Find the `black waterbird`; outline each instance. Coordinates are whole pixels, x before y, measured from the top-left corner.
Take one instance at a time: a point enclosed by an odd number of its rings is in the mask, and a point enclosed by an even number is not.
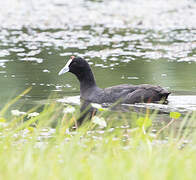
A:
[[[61,75],[67,72],[71,72],[72,73],[76,76],[80,83],[80,96],[82,100],[94,103],[100,103],[98,104],[107,103],[114,103],[118,101],[122,103],[128,104],[141,103],[147,103],[160,102],[165,103],[167,102],[167,98],[170,93],[167,89],[161,87],[148,84],[135,85],[127,84],[123,84],[110,87],[102,89],[97,86],[96,83],[93,73],[87,61],[80,57],[77,57],[71,56],[71,58],[58,74]]]

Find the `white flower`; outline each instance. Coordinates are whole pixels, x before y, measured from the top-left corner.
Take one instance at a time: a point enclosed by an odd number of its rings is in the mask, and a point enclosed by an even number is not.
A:
[[[12,115],[16,116],[25,115],[26,113],[27,112],[22,112],[18,110],[11,110]]]
[[[73,106],[69,106],[65,108],[63,112],[66,114],[68,113],[72,113],[71,114],[75,112],[75,108]]]
[[[40,114],[38,112],[35,112],[28,114],[28,118],[38,116]]]
[[[101,117],[95,116],[92,118],[92,121],[93,123],[98,125],[103,128],[107,126],[107,124],[103,117],[99,118]]]

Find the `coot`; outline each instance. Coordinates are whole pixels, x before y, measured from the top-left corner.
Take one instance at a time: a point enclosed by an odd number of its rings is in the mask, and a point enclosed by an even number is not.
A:
[[[146,84],[137,85],[123,84],[102,89],[97,86],[95,80],[93,73],[87,61],[80,57],[77,57],[71,56],[71,58],[59,73],[59,75],[61,75],[67,72],[71,72],[72,73],[76,76],[80,83],[80,95],[81,99],[90,102],[102,104],[100,103],[114,103],[118,101],[122,103],[130,104],[139,103],[159,102],[160,101],[163,103],[167,102],[167,98],[170,93],[167,89],[157,86]]]

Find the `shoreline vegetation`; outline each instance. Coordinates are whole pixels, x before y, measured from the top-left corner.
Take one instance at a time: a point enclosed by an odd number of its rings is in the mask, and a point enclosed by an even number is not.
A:
[[[196,119],[196,112],[187,113],[183,118],[180,113],[174,112],[168,114],[170,121],[155,130],[152,123],[156,113],[152,113],[147,109],[145,113],[141,114],[134,113],[127,118],[122,114],[117,117],[106,110],[100,109],[102,111],[90,121],[87,121],[75,130],[71,128],[75,123],[79,113],[79,108],[68,105],[66,107],[59,103],[53,101],[49,103],[39,112],[35,111],[39,108],[36,107],[26,112],[22,112],[18,110],[11,110],[9,108],[32,89],[29,88],[11,101],[0,110],[0,179],[63,179],[141,179],[154,179],[165,180],[184,179],[189,180],[195,179],[196,159],[196,135],[195,131]],[[181,121],[179,127],[172,126],[177,120]],[[112,118],[113,116],[121,121],[116,122]],[[10,115],[6,115],[7,111],[11,111]]]

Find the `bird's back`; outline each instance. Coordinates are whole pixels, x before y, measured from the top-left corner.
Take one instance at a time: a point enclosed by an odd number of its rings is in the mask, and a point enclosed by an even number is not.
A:
[[[122,84],[120,85],[114,86],[103,89],[97,88],[97,87],[92,89],[84,98],[86,100],[97,103],[114,103],[120,100],[121,102],[130,104],[144,102],[151,102],[160,101],[163,99],[167,99],[168,94],[169,96],[169,91],[159,86],[155,86],[147,84],[138,85]]]

